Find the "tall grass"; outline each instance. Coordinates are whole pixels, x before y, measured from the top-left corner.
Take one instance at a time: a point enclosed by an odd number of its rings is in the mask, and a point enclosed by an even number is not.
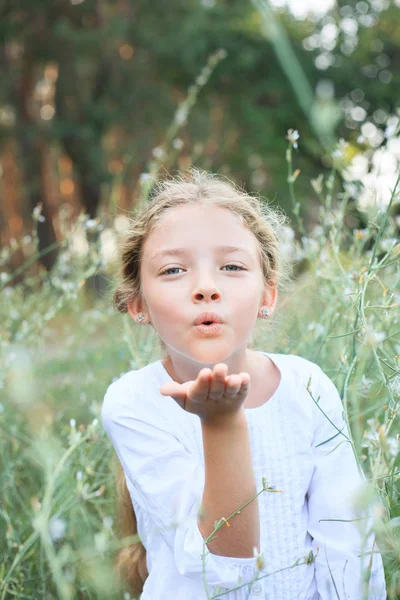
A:
[[[0,254],[1,365],[0,370],[0,537],[1,541],[0,599],[130,598],[112,570],[113,552],[136,539],[117,540],[114,525],[115,477],[113,450],[99,422],[100,407],[107,386],[126,371],[138,368],[162,356],[156,338],[148,329],[135,327],[130,318],[116,315],[104,298],[88,301],[84,282],[94,273],[112,274],[116,266],[113,258],[105,257],[100,236],[88,236],[85,254],[75,252],[74,230],[79,227],[86,233],[107,228],[110,235],[116,234],[116,224],[90,221],[82,214],[76,223],[65,224],[59,259],[52,273],[31,272],[38,253],[34,253],[17,275],[9,272],[10,257],[20,244],[15,241]],[[371,490],[380,494],[383,509],[375,509],[375,530],[384,561],[389,600],[395,600],[400,594],[400,511],[399,406],[400,386],[399,257],[400,247],[393,207],[399,200],[399,180],[386,207],[372,206],[367,214],[368,226],[359,231],[346,226],[351,192],[340,184],[335,167],[310,182],[310,193],[318,198],[313,227],[303,221],[301,204],[296,200],[295,131],[288,134],[287,165],[282,156],[282,168],[288,168],[288,185],[294,213],[293,229],[288,229],[284,251],[293,254],[297,275],[295,292],[281,300],[273,328],[261,322],[253,338],[253,347],[275,352],[294,353],[318,363],[339,388],[357,457],[370,482]],[[20,243],[35,245],[37,241],[35,230]],[[362,500],[367,509],[373,493]],[[154,164],[149,170],[153,178],[157,170]],[[40,210],[33,217],[40,219]]]

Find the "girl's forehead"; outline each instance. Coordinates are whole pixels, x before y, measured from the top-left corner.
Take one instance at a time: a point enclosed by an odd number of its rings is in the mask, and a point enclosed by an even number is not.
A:
[[[167,210],[155,224],[148,235],[144,244],[144,254],[149,257],[160,254],[160,250],[173,248],[188,249],[192,248],[197,251],[217,247],[244,247],[253,256],[258,255],[258,245],[255,236],[243,223],[239,215],[233,213],[228,209],[217,206],[201,206],[186,205]]]
[[[201,225],[206,225],[217,221],[226,224],[230,223],[234,226],[242,223],[239,216],[228,209],[224,207],[202,204],[198,205],[188,204],[171,208],[162,213],[155,223],[153,229],[168,229],[173,228],[177,229],[181,226],[186,228],[190,227],[197,228]]]

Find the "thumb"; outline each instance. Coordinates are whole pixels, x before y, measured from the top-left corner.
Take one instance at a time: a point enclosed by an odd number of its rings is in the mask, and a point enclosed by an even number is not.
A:
[[[182,385],[175,382],[169,382],[162,385],[160,389],[160,393],[165,396],[171,396],[177,403],[181,408],[185,409],[186,395],[186,390]]]
[[[170,382],[163,384],[160,389],[160,393],[165,396],[171,396],[184,399],[185,397],[186,399],[186,392],[182,385],[176,382]]]

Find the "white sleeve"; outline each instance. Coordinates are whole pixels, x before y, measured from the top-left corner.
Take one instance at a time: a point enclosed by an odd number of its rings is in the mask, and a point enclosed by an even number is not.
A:
[[[356,507],[354,500],[366,482],[364,473],[359,471],[351,444],[338,432],[337,428],[350,438],[349,432],[344,418],[344,410],[338,390],[326,374],[318,368],[316,385],[312,382],[310,387],[315,401],[320,396],[318,406],[310,399],[313,404],[314,432],[312,443],[314,462],[314,470],[307,494],[309,513],[309,523],[308,530],[313,539],[312,545],[314,554],[319,550],[315,565],[317,587],[321,600],[339,599],[344,600],[361,600],[366,597],[363,594],[363,578],[372,556],[373,560],[368,593],[368,600],[386,600],[385,580],[382,559],[376,544],[374,535],[371,531],[372,517]]]
[[[197,514],[201,503],[204,486],[204,468],[198,456],[189,453],[173,433],[164,412],[154,410],[154,404],[144,393],[139,402],[132,401],[133,394],[129,390],[124,393],[130,395],[129,401],[121,402],[111,384],[105,396],[102,409],[102,422],[108,436],[114,447],[130,485],[132,498],[139,506],[151,516],[157,530],[173,553],[177,570],[182,575],[193,578],[198,581],[203,572],[202,559],[204,539],[197,525]],[[205,560],[205,573],[207,584],[231,588],[238,585],[238,579],[243,584],[252,579],[257,571],[255,558],[240,558],[215,555],[204,544]],[[146,410],[139,406],[148,404]]]

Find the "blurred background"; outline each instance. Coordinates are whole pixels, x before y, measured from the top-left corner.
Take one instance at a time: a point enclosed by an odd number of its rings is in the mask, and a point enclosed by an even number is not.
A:
[[[108,386],[125,373],[163,357],[156,334],[113,309],[110,294],[118,270],[117,251],[119,235],[125,231],[130,216],[150,197],[157,179],[195,166],[221,174],[286,211],[291,219],[282,239],[282,251],[289,254],[294,266],[294,287],[278,303],[273,319],[256,324],[253,348],[298,355],[317,363],[337,386],[353,439],[353,447],[369,484],[357,506],[371,511],[384,564],[389,600],[400,598],[400,186],[400,0],[39,0],[0,0],[0,600],[131,599],[133,594],[116,578],[113,561],[120,547],[138,542],[137,536],[125,538],[116,503],[116,457],[101,425],[101,405]]]
[[[349,227],[365,226],[359,210],[369,203],[387,203],[394,183],[400,155],[400,140],[398,136],[400,81],[400,0],[270,0],[176,0],[147,2],[139,0],[21,0],[14,2],[3,0],[0,10],[0,238],[3,246],[25,237],[25,243],[12,257],[13,270],[36,250],[31,235],[33,210],[40,205],[42,216],[37,222],[40,256],[35,266],[50,269],[58,258],[58,244],[63,237],[61,221],[74,221],[81,210],[91,219],[102,218],[101,249],[108,256],[114,249],[115,232],[124,227],[124,215],[135,205],[149,174],[186,169],[192,164],[228,175],[236,182],[281,204],[289,213],[293,208],[288,191],[286,169],[281,167],[286,147],[286,131],[292,127],[301,134],[301,149],[295,167],[313,177],[332,164],[332,154],[340,138],[347,142],[337,151],[342,161],[342,177],[362,188],[352,216],[348,220]],[[317,196],[308,180],[298,179],[297,194],[305,220],[312,220]],[[74,231],[74,252],[87,253],[87,241],[82,227]]]

